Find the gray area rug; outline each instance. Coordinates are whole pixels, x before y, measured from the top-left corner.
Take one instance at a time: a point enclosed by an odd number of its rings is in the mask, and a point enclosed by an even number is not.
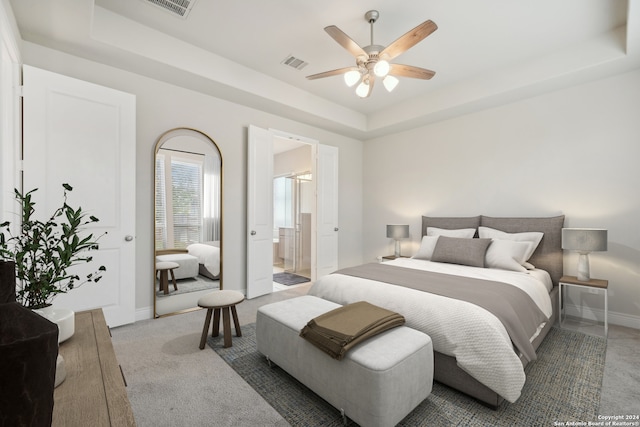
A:
[[[284,273],[279,273],[273,274],[273,281],[277,283],[289,286],[308,282],[311,280],[306,277],[294,274],[295,273],[282,272]]]
[[[606,340],[601,337],[586,335],[578,332],[558,329],[554,327],[537,351],[538,360],[526,367],[527,380],[520,399],[512,404],[505,402],[496,410],[491,409],[471,398],[435,381],[432,394],[401,422],[400,426],[550,426],[556,422],[579,421],[584,422],[597,421],[606,350]],[[293,426],[342,426],[342,420],[338,411],[278,367],[269,368],[265,358],[256,350],[255,335],[255,323],[242,327],[242,337],[233,336],[233,346],[227,349],[222,348],[222,336],[208,339],[208,345]],[[349,426],[357,426],[351,420]]]

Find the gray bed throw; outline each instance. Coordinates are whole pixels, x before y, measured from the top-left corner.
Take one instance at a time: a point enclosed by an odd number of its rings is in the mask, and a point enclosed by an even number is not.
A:
[[[301,331],[300,336],[337,360],[341,360],[349,349],[362,342],[380,333],[395,327],[403,325],[405,321],[404,317],[394,312],[364,301],[360,301],[340,307],[311,319]]]
[[[334,273],[369,279],[419,290],[472,303],[485,309],[497,317],[505,327],[514,345],[523,355],[527,362],[536,360],[536,354],[530,340],[540,324],[548,320],[527,293],[516,287],[500,282],[439,273],[395,266],[382,263],[371,263],[339,270]]]

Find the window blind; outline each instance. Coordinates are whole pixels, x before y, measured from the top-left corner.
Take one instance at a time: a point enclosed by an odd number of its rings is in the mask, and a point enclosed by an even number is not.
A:
[[[156,250],[167,248],[167,228],[166,199],[165,182],[166,178],[165,173],[165,156],[159,153],[156,157],[155,167],[156,171],[155,192],[155,240]]]
[[[161,149],[156,157],[156,203],[155,207],[156,217],[155,224],[156,249],[186,248],[189,244],[202,241],[203,233],[203,199],[204,155]]]
[[[174,247],[179,248],[185,248],[188,244],[202,241],[202,185],[203,179],[202,166],[202,162],[196,162],[180,158],[172,158],[171,166],[172,180],[173,229],[174,235]]]

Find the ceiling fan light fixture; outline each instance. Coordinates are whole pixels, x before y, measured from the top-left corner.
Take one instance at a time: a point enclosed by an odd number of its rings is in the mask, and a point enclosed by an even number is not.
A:
[[[371,28],[371,45],[362,47],[336,26],[331,25],[324,28],[325,32],[352,55],[356,61],[356,66],[346,67],[314,74],[306,77],[311,80],[343,74],[346,85],[353,88],[357,83],[356,94],[363,98],[370,96],[375,82],[376,77],[383,80],[383,84],[388,92],[392,92],[399,82],[398,77],[408,77],[417,79],[428,80],[435,75],[434,71],[410,65],[390,64],[395,58],[417,44],[435,31],[438,27],[432,20],[425,21],[386,46],[374,44],[373,30],[374,24],[380,16],[377,10],[370,10],[364,15]]]
[[[357,86],[356,90],[356,94],[360,97],[365,99],[369,94],[371,88],[368,82],[368,80],[364,80]]]
[[[384,60],[380,60],[378,61],[377,61],[374,67],[374,72],[376,76],[381,77],[386,77],[390,70],[390,65],[388,61]]]
[[[360,71],[355,70],[351,70],[344,74],[344,78],[345,82],[348,87],[352,87],[353,86],[360,81],[361,75]]]
[[[394,88],[398,85],[399,81],[396,77],[389,75],[387,75],[383,80],[383,84],[386,90],[389,92],[393,91]]]

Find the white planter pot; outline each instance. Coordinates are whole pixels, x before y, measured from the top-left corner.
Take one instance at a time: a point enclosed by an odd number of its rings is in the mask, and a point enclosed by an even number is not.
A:
[[[63,357],[59,354],[58,354],[56,362],[56,371],[54,383],[54,387],[57,387],[65,380],[66,376],[66,370],[64,361]]]
[[[51,306],[39,309],[32,310],[58,325],[59,331],[58,342],[62,343],[73,335],[75,330],[75,314],[73,310],[62,308],[56,308]]]
[[[39,309],[32,310],[57,325],[59,330],[58,343],[61,343],[69,338],[74,334],[75,328],[75,314],[73,310],[62,308],[55,308],[51,306]],[[56,372],[55,376],[54,387],[58,387],[66,378],[66,370],[63,357],[59,354],[58,354],[56,362]]]

